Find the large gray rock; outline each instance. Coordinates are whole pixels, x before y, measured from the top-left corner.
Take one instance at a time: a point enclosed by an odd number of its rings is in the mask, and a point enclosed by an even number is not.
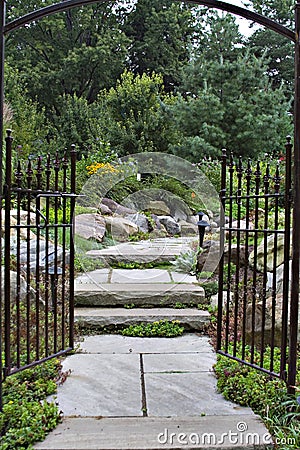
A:
[[[262,332],[263,328],[263,303],[260,301],[256,302],[255,309],[255,314],[253,318],[253,308],[251,303],[247,306],[246,313],[246,333],[247,341],[251,343],[252,335],[252,320],[254,317],[254,336],[256,344],[259,345],[261,341]],[[280,346],[281,342],[282,320],[282,295],[276,295],[275,314],[275,327],[274,331],[275,345]],[[272,322],[272,297],[266,298],[266,310],[265,314],[264,335],[264,340],[265,344],[271,344]]]
[[[275,346],[281,346],[282,328],[282,317],[283,297],[283,293],[277,293],[275,299],[274,317],[275,329]],[[264,337],[265,344],[271,344],[272,323],[273,297],[269,296],[266,300],[266,306],[264,331],[265,339]],[[256,343],[259,344],[261,340],[261,335],[263,328],[263,301],[258,301],[255,306],[255,313],[254,320],[255,318],[254,334]],[[253,310],[251,302],[246,309],[246,334],[250,342],[252,333],[252,324]],[[298,318],[298,343],[300,340],[300,311],[299,309]],[[288,300],[289,304],[288,309],[288,324],[290,315],[289,311],[290,301]]]
[[[239,262],[240,267],[245,266],[249,256],[250,255],[246,254],[246,249],[245,245],[241,245],[237,246],[237,244],[232,244],[230,247],[230,252],[229,251],[229,246],[225,244],[224,253],[224,259],[226,264],[228,263],[229,253],[230,253],[230,258],[230,262],[236,265]]]
[[[166,203],[164,201],[156,200],[150,200],[147,205],[146,210],[149,211],[154,214],[160,216],[160,215],[164,215],[165,216],[170,215],[170,210]]]
[[[273,234],[267,238],[267,271],[272,272],[274,268],[274,259],[275,239],[275,235]],[[284,235],[280,234],[281,235],[277,235],[277,242],[276,263],[276,267],[277,267],[284,263]],[[257,249],[257,259],[256,270],[264,272],[264,262],[265,244],[264,239],[260,244]],[[249,258],[250,267],[254,267],[254,252],[252,252]]]
[[[20,227],[19,230],[20,239],[21,241],[33,239],[37,236],[29,229],[24,227],[24,228]],[[17,236],[18,232],[16,228],[11,228],[10,231],[10,246],[12,251],[15,251],[17,244]],[[13,227],[17,225],[18,224],[17,219],[15,219],[11,214],[10,221],[10,226]],[[2,233],[4,236],[6,231],[5,228],[5,220],[3,220],[2,225]],[[22,225],[26,226],[28,222],[20,220],[20,225]],[[32,214],[32,218],[34,216],[35,219],[35,214]],[[33,223],[31,220],[31,224]]]
[[[131,222],[136,224],[141,232],[146,233],[150,232],[149,231],[149,225],[147,217],[142,213],[136,213],[134,214],[128,214],[125,218],[129,220]]]
[[[192,216],[192,212],[188,205],[180,198],[175,195],[168,193],[168,200],[167,204],[168,204],[170,210],[170,214],[176,221],[183,220],[187,221],[190,216]]]
[[[203,248],[198,253],[197,258],[196,273],[201,276],[201,272],[208,272],[217,273],[218,269],[219,262],[221,257],[220,245],[219,241],[209,240],[203,242]]]
[[[181,229],[181,234],[182,236],[193,235],[198,235],[198,229],[197,225],[195,225],[184,220],[179,220],[179,224]]]
[[[29,240],[29,252],[27,252],[27,242],[22,242],[20,246],[20,261],[24,268],[26,268],[28,264],[31,272],[35,273],[37,266],[37,253],[38,255],[38,265],[40,270],[45,270],[46,266],[46,262],[48,259],[48,267],[49,269],[53,268],[56,261],[59,268],[64,260],[65,264],[69,264],[69,252],[63,250],[62,246],[57,246],[56,250],[54,244],[49,242],[47,247],[46,240],[40,239],[38,244],[37,239]]]
[[[105,220],[101,215],[97,214],[82,214],[75,217],[75,234],[83,238],[88,240],[93,239],[99,242],[102,242],[106,229],[106,224]]]
[[[180,225],[170,216],[158,216],[158,219],[161,224],[165,227],[168,234],[172,236],[179,234],[180,234],[181,230]]]
[[[196,215],[189,215],[186,220],[189,224],[190,223],[194,225],[197,225],[198,220],[198,216]]]
[[[103,198],[101,203],[106,206],[115,214],[122,216],[129,214],[134,214],[136,211],[132,209],[125,206],[119,204],[113,200],[112,199],[104,198]]]
[[[134,223],[127,219],[122,217],[113,217],[107,216],[109,217],[105,217],[106,227],[107,230],[113,237],[124,238],[126,239],[131,235],[137,234],[139,230],[138,226]]]
[[[98,208],[101,213],[101,214],[106,215],[112,215],[113,213],[109,207],[103,204],[100,204],[99,208]]]
[[[10,301],[12,306],[16,303],[16,299],[18,292],[19,294],[19,298],[21,302],[24,301],[27,295],[27,283],[24,277],[20,275],[19,282],[19,287],[18,284],[18,276],[17,272],[13,271],[10,271]],[[4,268],[2,265],[1,270],[1,284],[2,292],[4,292]],[[30,286],[29,287],[30,297],[31,301],[35,299],[35,293],[34,289]],[[42,300],[41,303],[43,303]]]
[[[23,222],[27,221],[28,215],[28,211],[22,210],[21,210],[14,209],[10,210],[10,216],[14,218],[15,220],[19,216],[21,221]],[[36,214],[33,212],[31,212],[30,215],[31,223],[34,223]]]

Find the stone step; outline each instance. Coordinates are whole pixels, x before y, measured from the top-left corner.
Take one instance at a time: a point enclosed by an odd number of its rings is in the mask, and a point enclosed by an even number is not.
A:
[[[265,449],[273,446],[267,430],[257,415],[222,416],[212,415],[214,416],[173,418],[158,417],[110,418],[95,417],[79,418],[67,418],[47,437],[45,441],[34,446],[36,450],[138,450],[157,450],[162,449],[166,450],[183,449],[205,450],[224,449],[230,450],[237,449]]]
[[[78,306],[89,306],[114,307],[132,304],[139,307],[148,307],[173,306],[178,302],[188,305],[206,304],[208,301],[205,297],[204,289],[201,286],[193,284],[157,283],[113,283],[115,284],[105,283],[100,284],[92,283],[86,283],[81,285],[76,285],[75,296],[75,304]]]
[[[189,251],[191,243],[198,239],[197,237],[164,238],[134,242],[129,242],[123,243],[100,250],[90,250],[85,254],[89,257],[98,260],[107,264],[113,264],[118,262],[127,263],[150,263],[154,262],[157,263],[173,261],[182,253]]]
[[[203,331],[204,327],[209,321],[210,314],[206,311],[194,309],[152,308],[148,309],[142,308],[134,308],[130,309],[124,308],[75,308],[75,321],[79,326],[83,328],[85,327],[99,329],[111,329],[120,328],[125,326],[134,325],[138,323],[150,323],[161,320],[167,320],[171,321],[176,320],[180,322],[180,324],[184,326],[186,331]]]

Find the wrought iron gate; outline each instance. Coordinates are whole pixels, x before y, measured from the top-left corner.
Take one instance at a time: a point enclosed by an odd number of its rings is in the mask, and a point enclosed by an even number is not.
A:
[[[217,349],[219,353],[286,381],[295,379],[296,366],[288,362],[295,359],[289,356],[296,354],[298,348],[291,348],[289,341],[290,330],[297,331],[298,317],[289,316],[290,299],[291,243],[292,180],[291,171],[291,153],[292,149],[291,138],[287,139],[285,154],[270,162],[264,161],[252,164],[250,160],[244,164],[242,160],[234,161],[232,155],[228,159],[224,150],[222,165],[222,183],[220,196],[222,205],[222,225],[221,240],[225,250],[220,263],[219,276],[218,329]]]
[[[1,340],[4,362],[2,380],[9,375],[38,364],[46,360],[70,351],[73,347],[74,253],[72,237],[72,221],[75,203],[75,185],[76,153],[73,145],[69,159],[66,154],[60,159],[58,153],[52,162],[50,155],[45,158],[40,157],[28,161],[24,168],[19,160],[13,170],[12,137],[8,131],[6,146],[5,182],[3,191],[5,216],[4,221],[4,268],[2,269]]]

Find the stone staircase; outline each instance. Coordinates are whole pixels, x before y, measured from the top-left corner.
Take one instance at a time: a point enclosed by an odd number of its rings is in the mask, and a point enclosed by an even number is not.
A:
[[[170,320],[178,320],[189,331],[201,331],[209,319],[209,313],[196,307],[206,304],[204,289],[199,285],[195,276],[169,270],[157,269],[115,269],[108,267],[103,269],[99,269],[77,276],[75,284],[75,320],[79,326],[107,330],[138,323],[148,323],[163,319]],[[172,260],[183,251],[188,251],[191,238],[172,238],[134,243],[125,243],[106,249],[88,252],[88,255],[108,265],[116,261],[145,263],[150,262],[163,262]]]

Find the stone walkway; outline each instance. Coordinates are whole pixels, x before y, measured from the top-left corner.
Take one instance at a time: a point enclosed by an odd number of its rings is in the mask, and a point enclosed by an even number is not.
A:
[[[63,369],[72,372],[63,385],[58,387],[57,401],[64,414],[63,422],[43,442],[33,447],[40,450],[95,449],[162,449],[201,448],[212,449],[255,448],[244,444],[245,431],[256,436],[256,448],[264,448],[266,429],[251,410],[227,401],[216,391],[216,379],[212,368],[217,358],[206,337],[194,334],[187,334],[177,338],[136,338],[111,335],[89,336],[80,344],[80,353],[67,357],[63,365]],[[236,433],[239,446],[230,445],[230,432]],[[186,444],[182,444],[180,432],[186,434]],[[198,435],[199,445],[192,442]],[[171,439],[169,433],[175,433]]]
[[[216,361],[216,355],[209,343],[208,338],[200,334],[190,333],[177,338],[136,338],[117,335],[97,335],[86,337],[80,344],[80,351],[66,358],[62,369],[71,373],[62,386],[58,386],[57,401],[64,415],[63,422],[44,441],[33,448],[40,450],[97,450],[220,449],[254,449],[265,448],[267,431],[261,421],[251,410],[227,401],[217,391],[213,366]],[[192,276],[171,271],[156,269],[137,270],[115,269],[109,267],[81,275],[76,281],[76,302],[75,317],[79,323],[103,328],[110,324],[117,325],[158,320],[164,318],[171,320],[176,319],[195,330],[202,330],[209,317],[208,312],[193,308],[178,309],[170,308],[175,302],[197,304],[205,301],[204,290]],[[173,239],[123,244],[93,253],[94,258],[104,257],[106,261],[145,262],[171,260],[182,251],[188,251],[191,239],[177,239]]]

